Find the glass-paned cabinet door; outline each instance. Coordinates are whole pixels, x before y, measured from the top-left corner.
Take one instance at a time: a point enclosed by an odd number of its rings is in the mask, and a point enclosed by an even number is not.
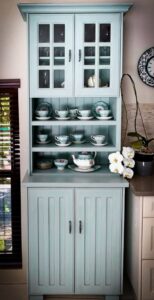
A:
[[[50,15],[30,15],[30,21],[29,25],[30,35],[30,94],[31,97],[37,97],[72,96],[73,90],[73,59],[74,45],[73,41],[74,37],[74,19],[73,15]]]
[[[75,85],[75,90],[76,96],[118,96],[119,92],[120,68],[121,70],[120,61],[120,46],[121,42],[120,29],[120,14],[93,14],[89,15],[75,15],[75,37],[76,41],[75,60],[76,64]]]

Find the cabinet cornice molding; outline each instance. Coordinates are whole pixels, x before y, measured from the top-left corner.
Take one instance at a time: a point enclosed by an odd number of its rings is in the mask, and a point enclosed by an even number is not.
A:
[[[99,3],[95,4],[80,4],[82,3],[76,4],[53,4],[55,3],[47,4],[39,4],[19,3],[18,6],[24,20],[26,21],[27,20],[27,16],[28,14],[32,14],[59,13],[125,13],[131,8],[133,4],[103,4]]]

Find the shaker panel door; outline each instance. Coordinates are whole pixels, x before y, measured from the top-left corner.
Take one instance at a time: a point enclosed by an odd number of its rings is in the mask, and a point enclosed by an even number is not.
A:
[[[74,232],[73,224],[74,214],[73,193],[73,189],[65,189],[61,188],[57,189],[40,188],[30,188],[28,196],[29,233],[29,274],[30,294],[49,294],[74,293],[74,237],[73,230]]]
[[[79,15],[81,14],[75,16],[75,92],[76,96],[101,96],[119,96],[120,67],[121,63],[120,58],[120,38],[121,14],[89,14]]]
[[[30,83],[30,96],[33,97],[59,97],[72,96],[73,90],[73,70],[74,60],[73,62],[74,44],[73,40],[74,38],[74,15],[51,15],[45,14],[47,15],[30,15]]]
[[[115,295],[121,294],[121,277],[123,256],[122,243],[123,217],[123,206],[122,193],[121,189],[113,189],[111,190],[103,188],[98,189],[94,188],[90,189],[84,188],[80,188],[76,190],[75,197],[75,220],[76,229],[75,246],[76,253],[75,256],[75,289],[77,294],[92,294]]]

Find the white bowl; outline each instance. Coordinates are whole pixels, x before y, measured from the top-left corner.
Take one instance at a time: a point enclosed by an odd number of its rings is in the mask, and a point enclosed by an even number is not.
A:
[[[91,110],[78,110],[78,115],[82,117],[89,117],[91,114]]]
[[[36,115],[40,117],[44,117],[48,116],[48,110],[37,110],[35,113]]]
[[[55,158],[54,163],[58,170],[64,170],[65,166],[68,164],[68,160],[66,159],[56,159]]]
[[[92,135],[91,137],[92,141],[98,144],[102,144],[105,140],[105,135]]]
[[[42,142],[45,142],[47,140],[48,136],[47,134],[38,134],[37,137],[38,140]]]
[[[57,116],[61,118],[63,118],[67,117],[69,112],[67,111],[69,110],[55,110],[56,117]]]
[[[99,113],[101,117],[108,117],[110,115],[111,111],[112,110],[107,110],[101,109],[103,110],[99,110]]]

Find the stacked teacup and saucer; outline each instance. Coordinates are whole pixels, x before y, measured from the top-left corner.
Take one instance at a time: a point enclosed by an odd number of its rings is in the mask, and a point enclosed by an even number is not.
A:
[[[91,135],[90,140],[91,144],[95,146],[103,146],[107,145],[107,143],[105,135],[99,135],[101,134],[97,135]]]

